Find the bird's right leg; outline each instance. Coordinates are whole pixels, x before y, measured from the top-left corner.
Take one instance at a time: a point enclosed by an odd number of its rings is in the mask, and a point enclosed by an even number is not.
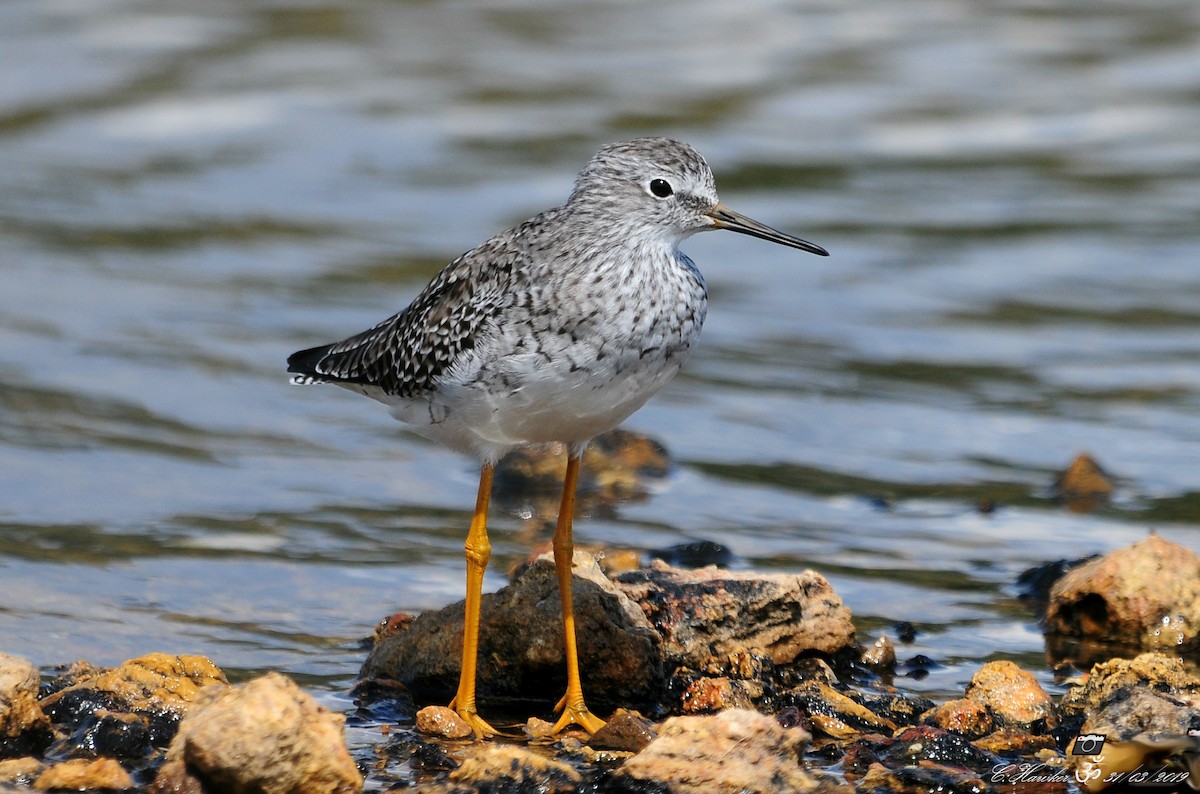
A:
[[[450,705],[470,726],[477,739],[499,733],[477,714],[475,697],[481,596],[484,574],[490,555],[490,543],[488,539],[486,524],[494,471],[493,464],[486,463],[482,466],[475,510],[465,545],[467,568],[467,582],[461,672],[458,690]]]

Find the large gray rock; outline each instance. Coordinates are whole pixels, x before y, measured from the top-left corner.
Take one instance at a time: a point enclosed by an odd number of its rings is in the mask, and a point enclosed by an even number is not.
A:
[[[484,703],[507,699],[555,701],[565,692],[566,678],[560,599],[553,561],[542,556],[511,584],[482,598],[478,679],[478,699]],[[606,578],[590,555],[577,551],[574,568],[574,602],[582,679],[589,705],[651,701],[663,685],[661,641],[640,608]],[[420,699],[450,700],[457,687],[461,660],[464,604],[459,602],[436,612],[425,613],[378,642],[364,663],[362,677],[402,681]]]

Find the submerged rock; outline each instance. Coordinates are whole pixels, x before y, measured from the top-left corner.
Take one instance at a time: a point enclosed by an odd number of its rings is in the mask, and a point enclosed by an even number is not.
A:
[[[1055,497],[1072,512],[1089,512],[1108,503],[1114,491],[1114,484],[1112,479],[1090,455],[1081,452],[1058,477],[1054,484]]]
[[[734,709],[711,716],[674,717],[663,722],[657,738],[640,753],[627,761],[614,773],[611,790],[616,792],[655,791],[673,794],[772,794],[776,792],[852,792],[850,787],[813,775],[802,767],[801,757],[811,735],[799,728],[784,729],[774,719],[748,710]]]
[[[578,791],[583,777],[569,765],[523,747],[491,743],[474,745],[466,749],[459,767],[449,773],[450,785],[444,790],[456,792],[536,792],[547,794],[567,794]]]
[[[1139,542],[1072,569],[1053,585],[1045,620],[1046,631],[1051,634],[1150,649],[1162,649],[1196,645],[1200,637],[1200,555],[1156,535],[1150,535]]]
[[[291,680],[274,672],[241,685],[209,690],[182,721],[152,788],[161,793],[182,791],[233,794],[337,794],[360,791],[363,780],[346,748],[343,733],[345,718],[318,705]]]

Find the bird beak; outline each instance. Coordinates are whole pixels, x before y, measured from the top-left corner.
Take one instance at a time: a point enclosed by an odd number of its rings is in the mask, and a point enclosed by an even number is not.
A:
[[[822,256],[829,256],[828,252],[820,246],[782,232],[729,209],[722,204],[718,204],[706,214],[712,219],[714,228],[734,231]]]

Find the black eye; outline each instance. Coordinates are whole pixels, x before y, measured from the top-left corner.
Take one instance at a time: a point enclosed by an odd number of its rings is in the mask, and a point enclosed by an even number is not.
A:
[[[673,194],[673,188],[665,179],[657,178],[650,182],[649,186],[650,190],[656,197],[663,198],[667,198]]]

